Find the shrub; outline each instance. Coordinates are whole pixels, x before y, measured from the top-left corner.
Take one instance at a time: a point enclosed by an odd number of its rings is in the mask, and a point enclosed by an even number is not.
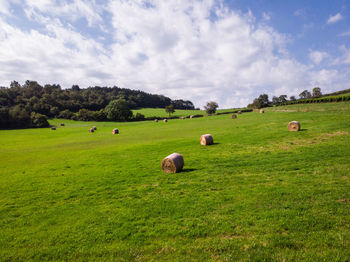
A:
[[[66,110],[61,111],[58,116],[58,118],[69,119],[70,119],[74,116],[74,112],[73,114],[70,110],[66,109]]]
[[[37,127],[39,128],[44,127],[48,127],[49,125],[48,121],[46,116],[38,113],[32,112],[31,115],[31,119],[32,127]]]

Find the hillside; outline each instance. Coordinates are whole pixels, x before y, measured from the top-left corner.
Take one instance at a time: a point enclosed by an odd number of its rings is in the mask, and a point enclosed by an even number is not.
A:
[[[244,113],[236,119],[226,115],[180,120],[171,120],[167,123],[150,121],[122,123],[104,122],[87,122],[53,119],[50,124],[58,126],[56,132],[48,128],[17,130],[0,130],[0,150],[4,153],[0,159],[0,261],[37,261],[41,260],[82,261],[309,261],[347,261],[350,256],[350,194],[350,102],[298,105],[266,108],[264,115],[257,112]],[[174,152],[182,153],[185,161],[183,173],[164,174],[160,168],[161,159]],[[204,147],[199,144],[200,135],[208,133],[214,136],[214,145]],[[300,132],[287,132],[287,123],[298,119],[302,128]],[[119,128],[120,135],[111,135],[112,128]],[[98,127],[95,133],[89,133],[88,129],[94,125]],[[62,122],[66,123],[63,128],[58,125]]]
[[[63,89],[57,84],[51,85],[47,84],[43,86],[37,82],[28,80],[22,85],[15,81],[12,82],[9,88],[3,87],[0,88],[0,129],[22,128],[33,127],[44,127],[49,125],[44,118],[60,118],[87,121],[108,121],[107,115],[104,109],[112,100],[123,100],[131,110],[136,108],[147,107],[157,108],[158,107],[165,108],[166,106],[173,105],[175,109],[195,109],[191,101],[179,99],[174,100],[162,95],[150,94],[142,91],[116,87],[100,87],[98,86],[81,89],[77,85],[73,85],[71,89]],[[140,116],[133,116],[134,120],[140,120],[144,118]]]
[[[165,110],[164,108],[145,108],[141,109],[137,109],[133,110],[134,115],[135,114],[139,113],[143,114],[147,118],[167,118],[169,115]],[[203,110],[186,110],[176,109],[174,113],[170,115],[172,116],[170,117],[188,117],[192,115],[197,116],[204,116],[208,114]],[[235,108],[231,109],[220,109],[216,111],[216,114],[227,114],[239,111],[240,110],[245,111],[248,109],[244,108]]]

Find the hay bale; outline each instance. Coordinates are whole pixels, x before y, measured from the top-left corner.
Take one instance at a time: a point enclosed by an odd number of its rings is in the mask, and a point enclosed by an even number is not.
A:
[[[97,130],[97,127],[95,126],[91,127],[95,130]]]
[[[158,119],[154,119],[154,122],[158,122]]]
[[[62,126],[65,126],[65,124],[63,123],[59,124]]]
[[[236,112],[239,114],[242,114],[242,112],[240,111]]]
[[[112,134],[119,134],[119,130],[116,128],[112,130]]]
[[[167,119],[163,119],[163,122],[168,122],[168,120]]]
[[[236,114],[232,114],[232,119],[236,119],[237,117],[237,115]]]
[[[261,114],[265,113],[264,112],[263,108],[262,110],[261,108],[259,112],[261,113],[259,114]]]
[[[56,130],[56,127],[54,126],[50,128],[52,129],[50,130]]]
[[[292,122],[288,123],[288,131],[300,131],[300,123],[297,121],[290,121]]]
[[[202,135],[200,138],[200,144],[203,145],[209,145],[213,144],[213,138],[211,134],[204,134],[206,135]]]
[[[95,130],[92,128],[90,128],[89,131],[91,133],[93,133]]]
[[[161,163],[162,169],[165,173],[175,173],[179,172],[183,169],[184,163],[183,156],[177,153],[174,153],[164,158]]]

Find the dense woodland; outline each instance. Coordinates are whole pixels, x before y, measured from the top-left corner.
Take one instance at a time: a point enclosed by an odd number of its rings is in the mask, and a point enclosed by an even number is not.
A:
[[[294,96],[290,96],[288,100],[287,95],[273,96],[271,101],[267,94],[262,94],[257,98],[253,102],[246,107],[251,108],[260,108],[274,106],[288,105],[293,104],[316,103],[338,102],[343,101],[350,101],[350,89],[343,90],[336,92],[328,94],[322,94],[321,89],[322,88],[316,87],[312,89],[312,93],[307,90],[302,91],[299,95],[299,100]]]
[[[0,128],[12,128],[39,127],[48,126],[47,117],[52,118],[61,118],[87,121],[91,120],[100,121],[104,121],[108,120],[107,114],[104,110],[110,102],[116,100],[121,100],[126,101],[128,109],[141,108],[165,108],[166,106],[173,105],[174,109],[194,109],[193,102],[186,100],[173,100],[165,96],[161,95],[150,94],[142,91],[116,87],[101,87],[97,86],[82,89],[78,86],[74,85],[69,89],[63,89],[57,84],[49,84],[42,86],[37,82],[28,80],[22,85],[15,81],[11,83],[9,88],[5,87],[0,87]],[[142,120],[143,116],[140,114],[127,119],[130,120]]]

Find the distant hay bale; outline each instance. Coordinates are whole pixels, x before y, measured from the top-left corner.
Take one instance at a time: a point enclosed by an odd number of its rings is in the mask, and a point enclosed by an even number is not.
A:
[[[237,117],[237,115],[236,114],[232,114],[232,119],[236,119]]]
[[[90,128],[89,131],[91,133],[93,133],[95,130],[92,128]]]
[[[168,119],[163,119],[163,122],[168,122]]]
[[[174,153],[164,158],[161,163],[162,169],[165,173],[175,173],[179,172],[183,169],[184,163],[184,161],[183,156],[177,153]]]
[[[300,123],[297,121],[292,121],[288,123],[288,131],[300,131]]]
[[[200,144],[203,145],[209,145],[213,144],[213,138],[211,134],[204,134],[206,135],[202,135],[200,138]]]
[[[56,127],[54,126],[50,128],[52,129],[50,130],[56,130]]]
[[[154,119],[154,122],[158,122],[158,119]]]
[[[119,134],[119,130],[116,128],[112,130],[112,134]]]
[[[97,127],[95,126],[91,127],[95,130],[97,130]]]
[[[242,112],[240,111],[236,112],[239,114],[242,114]]]
[[[62,126],[65,126],[65,124],[63,123],[59,124]]]
[[[259,112],[261,113],[259,114],[261,114],[265,113],[264,112],[263,108],[262,110],[261,108]]]

